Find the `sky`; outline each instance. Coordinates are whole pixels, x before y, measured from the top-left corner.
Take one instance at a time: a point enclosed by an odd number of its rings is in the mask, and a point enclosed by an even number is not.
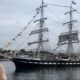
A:
[[[4,48],[4,46],[14,38],[25,26],[33,16],[34,15],[36,11],[35,9],[41,5],[41,0],[0,0],[0,48]],[[65,32],[68,30],[67,27],[68,29],[67,25],[65,26],[62,25],[64,22],[69,21],[69,15],[64,15],[65,11],[66,12],[70,10],[67,8],[54,6],[48,5],[45,9],[44,14],[46,15],[44,16],[48,18],[48,19],[45,24],[45,26],[49,28],[50,32],[49,36],[50,38],[50,44],[53,49],[54,49],[58,42],[58,37],[60,33]],[[27,46],[26,42],[24,46],[22,46],[23,42],[27,41],[28,35],[30,31],[37,28],[38,27],[34,27],[37,25],[32,25],[25,30],[27,31],[24,31],[21,37],[20,37],[14,42],[12,44],[9,48],[12,49],[19,49],[19,47],[22,48],[22,47],[26,47]],[[66,6],[70,6],[71,2],[71,0],[44,0],[45,3],[52,4],[57,4]],[[80,14],[78,13],[75,13],[74,15],[74,19],[75,19],[79,20],[78,22],[74,24],[74,28],[72,28],[80,31]],[[75,3],[76,1],[76,5],[73,5],[74,8],[78,10],[78,12],[80,12],[80,0],[74,0]],[[37,19],[40,17],[36,18]],[[79,37],[80,39],[80,34]]]

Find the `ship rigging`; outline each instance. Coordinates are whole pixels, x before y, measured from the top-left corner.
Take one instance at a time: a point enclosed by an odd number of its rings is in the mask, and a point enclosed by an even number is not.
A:
[[[41,6],[36,9],[36,13],[32,18],[22,30],[13,38],[11,42],[9,42],[6,46],[5,44],[5,48],[9,48],[7,47],[11,46],[11,44],[15,42],[17,38],[21,36],[22,34],[27,28],[28,27],[30,26],[32,22],[34,21],[34,22],[35,23],[39,22],[40,23],[39,26],[40,26],[39,29],[32,31],[31,32],[29,35],[30,36],[34,34],[39,34],[39,36],[37,37],[39,37],[37,41],[32,42],[28,42],[28,44],[29,46],[33,44],[38,44],[37,49],[38,54],[40,51],[44,51],[44,43],[49,42],[49,39],[44,39],[43,41],[44,33],[45,32],[49,32],[49,29],[48,28],[44,28],[45,19],[46,20],[48,19],[44,17],[44,8],[48,6],[49,5],[53,6],[62,7],[70,9],[70,11],[65,13],[66,14],[64,15],[69,14],[70,18],[70,21],[63,24],[63,25],[67,25],[68,23],[68,32],[62,33],[60,34],[58,44],[56,48],[54,49],[53,50],[53,51],[60,47],[60,46],[68,44],[66,45],[68,45],[67,48],[66,53],[71,54],[69,53],[74,53],[74,49],[73,45],[74,43],[78,43],[79,42],[78,35],[78,31],[76,30],[77,31],[73,31],[73,23],[76,22],[77,22],[77,20],[73,20],[73,13],[75,12],[79,12],[77,10],[73,8],[74,7],[72,6],[77,4],[72,0],[71,3],[71,5],[69,6],[60,5],[56,4],[52,4],[44,3],[44,1],[40,2],[42,3]],[[35,21],[33,20],[40,14],[41,14],[41,18],[37,20],[35,20]]]
[[[68,23],[68,31],[60,34],[59,37],[58,45],[56,46],[59,46],[55,49],[53,51],[62,46],[63,45],[67,45],[66,53],[64,56],[64,53],[60,53],[57,55],[56,55],[52,52],[50,52],[46,50],[45,51],[44,43],[46,43],[50,40],[48,39],[44,39],[43,36],[44,38],[44,33],[47,32],[49,32],[49,29],[44,27],[45,20],[47,20],[47,18],[45,18],[44,13],[44,8],[48,6],[44,4],[44,0],[42,0],[41,5],[40,7],[35,10],[37,10],[37,14],[36,13],[35,16],[34,15],[32,19],[22,31],[24,31],[27,27],[28,26],[31,24],[38,13],[39,15],[40,13],[40,19],[34,21],[34,23],[40,22],[38,23],[40,23],[39,27],[40,28],[32,31],[31,32],[29,35],[30,36],[38,34],[38,39],[37,41],[29,42],[28,43],[29,46],[36,44],[37,44],[37,48],[36,51],[32,51],[31,53],[35,55],[31,55],[31,54],[27,57],[24,56],[26,55],[23,56],[19,54],[13,57],[12,60],[18,68],[21,67],[23,67],[23,65],[29,68],[30,67],[44,67],[53,66],[51,67],[58,66],[80,66],[80,57],[78,56],[72,56],[70,55],[74,54],[74,49],[73,44],[75,43],[79,43],[78,35],[78,31],[74,30],[73,29],[73,23],[77,21],[78,20],[74,20],[73,17],[73,12],[76,12],[76,9],[73,8],[73,5],[77,4],[73,1],[71,1],[71,5],[70,6],[66,6],[56,5],[54,6],[65,7],[66,7],[70,9],[70,11],[65,13],[66,14],[64,15],[69,14],[69,21],[63,24],[63,25],[67,25]],[[22,32],[20,32],[16,37],[12,39],[12,42],[16,40],[17,37],[21,36]],[[12,43],[8,43],[8,45],[6,46],[8,46]]]

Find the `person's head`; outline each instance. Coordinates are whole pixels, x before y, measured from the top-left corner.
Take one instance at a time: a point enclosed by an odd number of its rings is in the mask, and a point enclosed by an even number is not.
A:
[[[0,80],[7,80],[6,72],[4,67],[1,63],[0,65]]]

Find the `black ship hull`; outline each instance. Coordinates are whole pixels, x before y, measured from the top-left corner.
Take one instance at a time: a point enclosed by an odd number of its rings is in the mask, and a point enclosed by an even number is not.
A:
[[[16,67],[16,68],[20,69],[19,68],[23,69],[26,68],[26,69],[33,68],[40,68],[53,67],[80,67],[80,61],[60,61],[62,60],[56,61],[51,61],[43,60],[45,61],[41,60],[35,60],[23,59],[17,58],[13,58],[12,60],[14,63]]]

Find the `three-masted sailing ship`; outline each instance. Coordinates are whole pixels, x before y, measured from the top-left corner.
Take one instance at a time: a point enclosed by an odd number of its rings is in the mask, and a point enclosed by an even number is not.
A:
[[[43,0],[42,1],[42,3],[39,9],[40,9],[41,16],[42,17],[34,22],[39,22],[40,24],[39,29],[37,30],[32,31],[30,34],[30,35],[34,34],[38,34],[39,36],[38,41],[30,42],[27,44],[30,45],[37,44],[38,46],[36,51],[34,52],[36,53],[33,52],[34,55],[31,57],[27,57],[23,56],[25,57],[20,57],[20,55],[12,58],[12,60],[15,64],[17,68],[27,68],[25,69],[29,68],[33,68],[44,67],[56,67],[60,66],[58,67],[63,66],[61,67],[65,66],[64,67],[68,66],[66,67],[73,66],[71,67],[76,66],[80,66],[80,61],[79,56],[77,59],[76,56],[71,56],[72,53],[73,55],[73,45],[74,43],[78,43],[79,42],[78,35],[78,31],[73,31],[73,23],[77,21],[72,19],[74,18],[71,17],[73,17],[72,13],[76,11],[76,10],[72,8],[72,4],[71,3],[70,10],[70,11],[64,14],[70,14],[70,21],[65,23],[64,22],[64,26],[66,24],[70,25],[67,27],[69,27],[69,31],[64,33],[61,33],[59,37],[58,46],[66,45],[68,46],[67,49],[66,53],[68,54],[62,54],[60,53],[59,55],[55,55],[51,52],[47,51],[44,50],[44,45],[43,47],[44,43],[45,43],[49,41],[48,39],[43,39],[44,33],[44,32],[48,32],[48,28],[44,28],[45,19],[46,20],[48,19],[44,17],[44,7],[48,6],[46,5],[45,5]]]

